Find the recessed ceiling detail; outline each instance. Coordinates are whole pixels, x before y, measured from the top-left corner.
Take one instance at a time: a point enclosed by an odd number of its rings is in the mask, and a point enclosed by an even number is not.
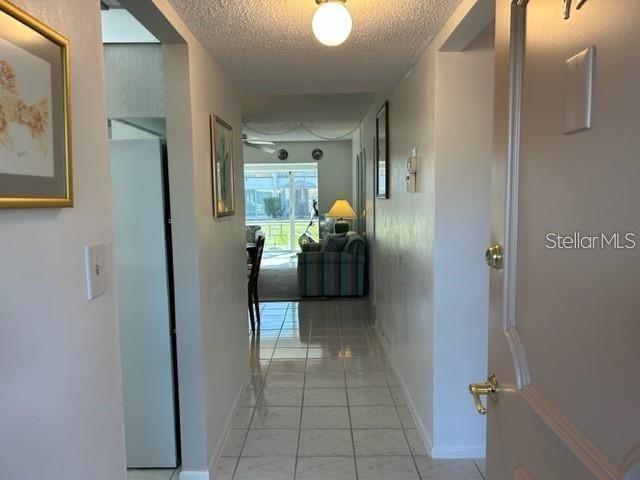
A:
[[[340,46],[328,48],[317,41],[311,28],[313,16],[319,6],[312,0],[170,0],[180,15],[221,66],[245,93],[262,94],[352,93],[390,90],[399,83],[428,43],[442,26],[461,0],[348,0],[347,5],[353,21],[353,29],[348,39]]]

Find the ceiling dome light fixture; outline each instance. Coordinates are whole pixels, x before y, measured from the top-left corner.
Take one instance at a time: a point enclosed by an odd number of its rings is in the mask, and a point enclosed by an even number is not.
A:
[[[352,30],[352,18],[350,13],[344,4],[347,0],[315,0],[319,6],[313,17],[312,26],[314,34],[319,42],[327,46],[337,46],[345,42],[350,35]]]

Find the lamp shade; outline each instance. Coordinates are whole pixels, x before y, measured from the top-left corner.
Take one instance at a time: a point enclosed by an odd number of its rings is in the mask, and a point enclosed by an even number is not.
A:
[[[326,215],[327,217],[331,218],[352,219],[356,219],[357,215],[347,200],[336,200],[330,210]]]

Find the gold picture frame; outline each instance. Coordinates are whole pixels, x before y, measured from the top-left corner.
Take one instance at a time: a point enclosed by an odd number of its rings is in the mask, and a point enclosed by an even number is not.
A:
[[[234,177],[235,173],[234,158],[234,136],[232,126],[216,115],[210,114],[211,166],[213,198],[213,212],[215,218],[230,216],[235,215],[235,194]]]
[[[73,207],[73,193],[71,142],[69,41],[62,35],[21,9],[5,0],[0,0],[0,208],[12,208]]]

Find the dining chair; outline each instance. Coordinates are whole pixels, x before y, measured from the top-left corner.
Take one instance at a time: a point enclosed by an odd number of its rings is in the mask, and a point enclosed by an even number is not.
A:
[[[265,235],[260,233],[259,233],[256,239],[256,247],[253,255],[251,259],[251,265],[248,276],[247,288],[248,300],[248,306],[252,332],[255,332],[256,320],[259,326],[260,320],[260,311],[258,291],[258,281],[262,256],[265,243]]]

